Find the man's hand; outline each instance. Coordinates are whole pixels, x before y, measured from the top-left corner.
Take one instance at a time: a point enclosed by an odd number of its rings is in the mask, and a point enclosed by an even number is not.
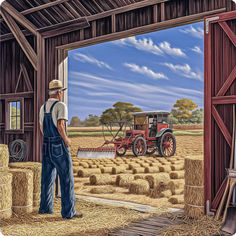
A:
[[[70,147],[72,142],[71,139],[68,138],[64,141],[66,146],[69,147]]]
[[[67,136],[65,130],[65,120],[58,120],[57,122],[57,126],[58,132],[59,132],[61,136],[64,141],[65,145],[69,147],[71,145],[71,141]]]

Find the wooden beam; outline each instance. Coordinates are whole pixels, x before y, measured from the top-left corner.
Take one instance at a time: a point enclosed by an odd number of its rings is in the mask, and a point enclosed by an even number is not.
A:
[[[95,44],[109,41],[121,39],[123,38],[151,32],[170,28],[183,25],[186,24],[193,23],[201,21],[204,17],[223,12],[225,12],[226,8],[222,8],[216,10],[204,12],[203,13],[186,16],[166,21],[143,26],[134,28],[127,30],[97,37],[96,38],[92,38],[81,41],[63,45],[56,47],[59,49],[66,49],[68,50]]]
[[[34,92],[30,91],[31,92],[26,92],[12,93],[4,94],[0,94],[0,100],[3,100],[11,98],[33,98],[34,94]]]
[[[233,95],[229,96],[223,96],[213,97],[212,100],[212,104],[217,105],[221,105],[219,104],[223,105],[232,104],[236,104],[236,95]]]
[[[2,10],[2,15],[6,23],[12,32],[14,36],[29,60],[33,66],[36,71],[37,69],[37,56],[35,52],[21,31],[19,27],[11,16],[3,9]]]
[[[29,21],[11,5],[7,2],[5,0],[2,4],[2,9],[3,9],[10,15],[18,22],[24,27],[34,34],[35,36],[36,34],[36,30],[37,30],[35,25],[34,25]]]
[[[111,16],[111,32],[114,33],[116,32],[116,15],[114,14],[112,15]]]

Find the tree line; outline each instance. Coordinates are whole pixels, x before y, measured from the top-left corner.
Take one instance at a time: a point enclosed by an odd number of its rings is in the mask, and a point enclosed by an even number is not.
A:
[[[135,106],[131,103],[125,102],[116,102],[111,108],[107,109],[99,116],[91,114],[84,120],[81,120],[77,115],[71,118],[69,126],[74,127],[95,127],[105,123],[125,121],[126,122],[132,123],[133,119],[133,112],[140,112],[143,110],[140,108]],[[204,111],[202,108],[198,108],[198,105],[190,99],[185,98],[181,99],[178,99],[170,112],[169,119],[169,123],[176,124],[199,124],[203,123],[203,119]]]

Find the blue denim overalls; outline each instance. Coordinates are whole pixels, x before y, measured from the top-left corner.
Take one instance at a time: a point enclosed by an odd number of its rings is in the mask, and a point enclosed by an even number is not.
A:
[[[72,160],[69,151],[59,133],[56,126],[54,125],[52,117],[52,111],[58,100],[51,107],[49,113],[46,113],[46,102],[44,108],[43,132],[44,134],[42,152],[43,150],[42,166],[41,189],[41,200],[40,204],[39,213],[53,213],[54,184],[56,176],[56,171],[58,174],[60,179],[61,199],[61,214],[63,218],[71,218],[76,214],[75,207],[74,180],[73,177]]]

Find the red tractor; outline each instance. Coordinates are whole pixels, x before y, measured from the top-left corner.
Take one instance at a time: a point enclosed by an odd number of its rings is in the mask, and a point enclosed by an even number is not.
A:
[[[135,156],[141,156],[153,154],[157,151],[159,155],[165,157],[169,157],[174,155],[176,150],[176,140],[172,130],[168,124],[168,120],[169,112],[159,111],[152,112],[140,112],[134,113],[134,128],[125,132],[125,138],[117,138],[113,141],[115,145],[116,155],[119,156],[124,156],[127,150],[131,150]]]

